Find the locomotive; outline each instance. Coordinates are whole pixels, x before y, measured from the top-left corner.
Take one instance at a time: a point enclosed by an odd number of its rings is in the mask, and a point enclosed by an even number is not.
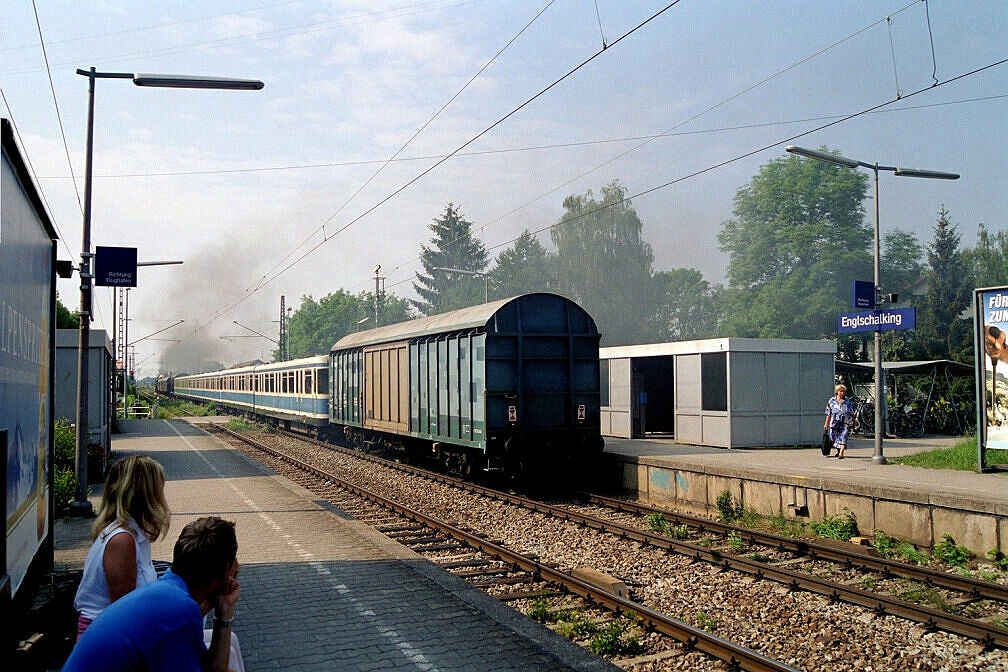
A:
[[[600,429],[599,331],[589,314],[571,300],[555,294],[532,293],[348,335],[337,341],[328,355],[174,378],[174,395],[219,405],[252,417],[331,440],[342,436],[354,447],[390,449],[433,458],[455,474],[468,475],[477,470],[522,473],[534,463],[584,461],[601,453],[603,445]]]

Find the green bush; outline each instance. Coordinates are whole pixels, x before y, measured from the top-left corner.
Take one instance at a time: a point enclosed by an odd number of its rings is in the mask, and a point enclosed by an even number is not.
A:
[[[76,432],[75,428],[67,418],[60,418],[55,421],[54,428],[54,467],[56,471],[62,468],[69,468],[73,470],[76,452]]]
[[[810,524],[814,532],[821,537],[844,541],[849,541],[857,532],[856,520],[854,514],[845,508],[845,513],[840,516],[831,516],[827,515],[822,521],[814,522]]]
[[[624,624],[619,621],[613,621],[596,635],[590,645],[591,651],[597,655],[610,658],[620,655],[633,655],[638,653],[642,650],[636,637],[624,638]]]
[[[933,557],[955,567],[964,567],[972,557],[972,553],[966,548],[957,546],[955,541],[950,535],[946,534],[943,537],[943,541],[936,546],[933,551]]]
[[[986,553],[986,557],[997,567],[1002,571],[1008,572],[1008,556],[1005,556],[998,548],[993,548]]]
[[[646,516],[646,520],[652,531],[663,535],[667,535],[669,530],[669,524],[668,522],[661,513],[653,513]]]
[[[730,549],[736,554],[741,553],[745,550],[745,544],[740,534],[732,530],[727,536],[727,542]]]
[[[890,558],[895,554],[897,545],[897,540],[880,529],[876,529],[873,534],[873,546],[883,558]]]
[[[729,490],[724,490],[717,496],[716,504],[718,511],[718,517],[721,522],[730,523],[736,520],[742,516],[744,512],[741,503],[736,503]]]
[[[61,514],[67,510],[69,502],[73,500],[76,494],[78,482],[72,467],[63,469],[57,469],[54,475],[54,504],[57,514]]]

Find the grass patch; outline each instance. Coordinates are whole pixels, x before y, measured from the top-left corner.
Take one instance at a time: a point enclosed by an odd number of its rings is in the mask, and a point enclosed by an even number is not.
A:
[[[726,538],[728,546],[733,553],[738,554],[742,553],[745,549],[745,544],[740,534],[734,531],[728,533]]]
[[[259,428],[257,424],[243,418],[232,418],[225,424],[226,428],[236,432],[246,432],[256,430]]]
[[[159,404],[158,417],[162,419],[168,419],[178,416],[191,416],[202,417],[216,414],[216,404],[212,402],[206,405],[180,399],[167,397],[160,400]]]
[[[1000,628],[1008,630],[1008,619],[1003,618],[993,619],[993,623]]]
[[[898,595],[901,600],[917,603],[930,605],[939,610],[949,613],[954,613],[958,611],[957,607],[951,605],[941,593],[937,589],[923,586],[914,585]]]
[[[894,463],[936,469],[948,469],[968,471],[976,471],[978,467],[976,438],[967,439],[953,446],[901,457],[887,458],[890,463]],[[995,464],[1008,463],[1008,450],[992,450],[987,450],[987,459],[989,463]]]
[[[694,621],[696,626],[708,632],[714,633],[717,627],[717,626],[712,617],[703,611],[696,612]]]

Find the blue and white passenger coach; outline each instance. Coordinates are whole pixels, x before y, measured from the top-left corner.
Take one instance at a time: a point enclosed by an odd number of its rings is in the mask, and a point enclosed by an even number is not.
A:
[[[329,373],[327,356],[317,356],[297,360],[241,367],[210,373],[177,376],[174,380],[174,395],[202,402],[211,402],[253,416],[266,416],[276,420],[287,428],[305,428],[317,430],[326,428],[329,421]]]

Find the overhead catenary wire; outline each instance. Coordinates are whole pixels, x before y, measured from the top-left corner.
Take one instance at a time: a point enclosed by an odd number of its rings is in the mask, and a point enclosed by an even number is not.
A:
[[[684,131],[671,131],[642,135],[505,148],[460,152],[454,155],[458,158],[541,151],[660,139],[748,130],[843,118],[846,114],[834,114],[783,120],[715,127]],[[303,170],[382,164],[390,159],[364,159],[352,161],[226,169],[135,173],[110,173],[92,176],[96,179],[120,179],[193,176]],[[927,104],[902,106],[897,108],[877,110],[869,114],[889,114],[995,100],[1008,98],[1008,94],[996,94]],[[441,159],[445,154],[400,157],[391,160],[395,162],[408,162]],[[67,175],[44,175],[35,177],[40,180],[71,179]]]
[[[661,135],[645,138],[643,142],[629,148],[590,168],[483,225],[482,229],[485,229],[598,170],[646,146],[659,137],[669,134],[687,124],[768,83],[807,62],[839,46],[889,19],[888,15],[877,20],[787,66],[782,68],[751,85],[704,109],[675,124]],[[916,5],[919,0],[913,0],[909,3],[889,16],[904,12]],[[413,263],[417,258],[403,263]]]
[[[327,31],[347,25],[357,25],[374,21],[412,16],[436,9],[418,9],[411,11],[406,11],[401,8],[396,10],[386,10],[340,19],[335,19],[296,26],[187,44],[107,56],[89,57],[84,60],[109,64],[134,60],[139,57],[147,58],[167,56],[188,53],[193,51],[224,47]],[[9,76],[28,74],[39,71],[38,67],[7,70],[5,74]],[[444,6],[454,7],[486,1],[487,0],[464,0]],[[56,63],[57,67],[74,65],[73,61]],[[416,7],[434,3],[421,3],[420,5],[410,6],[405,9]],[[383,14],[388,14],[388,17],[378,16]]]
[[[365,181],[317,228],[290,252],[281,259],[262,276],[267,276],[279,267],[314,236],[321,231],[325,238],[325,226],[338,216],[340,212],[392,162],[449,106],[521,36],[531,26],[554,4],[556,0],[550,0],[474,74],[452,96],[399,147],[392,156],[385,160],[373,174]]]
[[[248,290],[230,305],[218,312],[209,319],[210,324],[242,303],[264,286],[274,280],[318,249],[328,241],[368,215],[431,172],[446,161],[558,85],[601,55],[606,50],[598,50],[555,80],[462,144],[453,151],[396,189],[334,232],[312,247],[292,262],[267,279],[261,280],[259,284]],[[625,32],[609,46],[615,46],[678,4],[682,0],[674,0]]]
[[[768,150],[836,125],[867,114],[905,99],[966,78],[995,67],[1008,63],[1008,57],[932,85],[914,91],[900,98],[894,98],[835,120],[759,147],[658,185],[637,192],[610,203],[604,204],[571,218],[545,226],[529,233],[535,235],[598,213],[640,197],[669,187],[687,180],[723,167]],[[518,238],[516,238],[488,247],[488,251],[510,244]],[[393,287],[412,280],[412,277],[387,285]]]

